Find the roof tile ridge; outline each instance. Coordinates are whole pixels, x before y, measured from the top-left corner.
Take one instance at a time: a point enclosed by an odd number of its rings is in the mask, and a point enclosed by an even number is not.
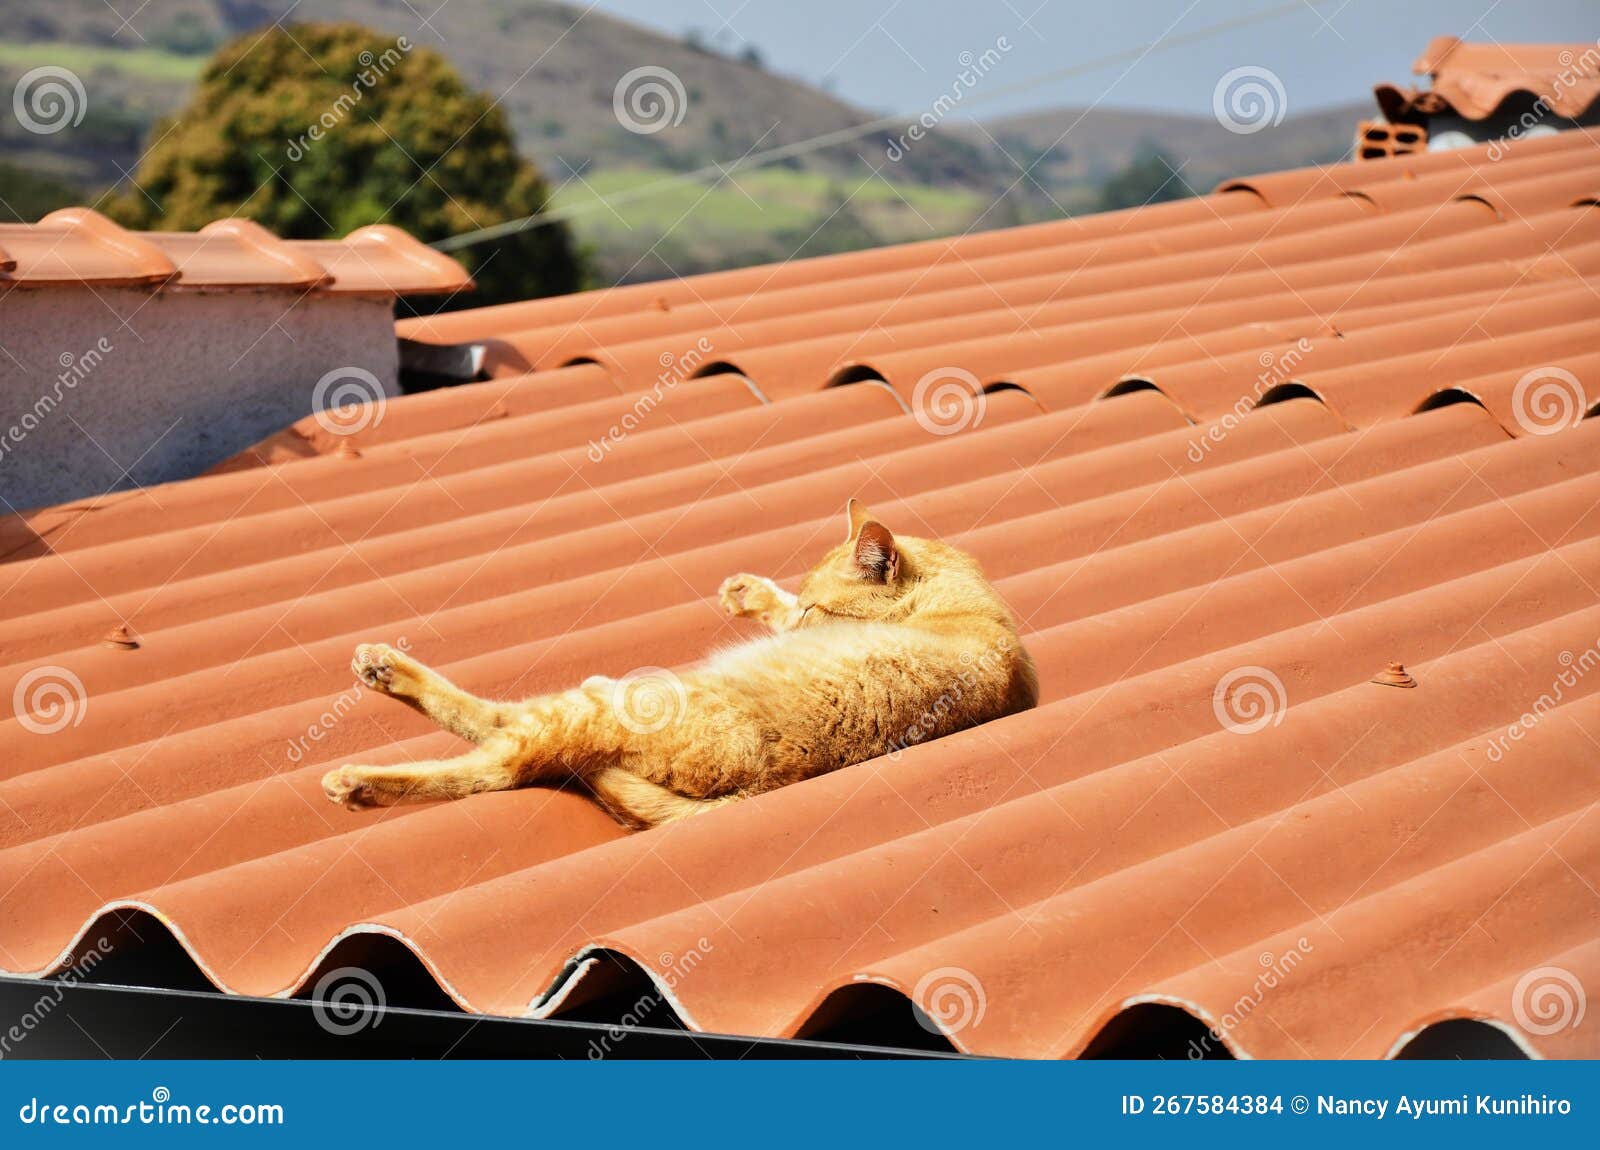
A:
[[[353,250],[358,250],[361,244],[371,244],[381,246],[431,278],[445,280],[452,284],[465,280],[465,288],[473,286],[473,280],[456,260],[425,245],[406,231],[393,225],[379,223],[367,225],[350,232],[339,242]]]
[[[62,228],[101,248],[125,259],[132,275],[158,282],[167,282],[180,274],[177,265],[157,246],[136,233],[126,230],[109,218],[88,207],[72,207],[55,210],[38,221],[39,226]]]
[[[228,217],[204,225],[197,234],[208,236],[215,235],[230,238],[265,258],[287,267],[300,276],[308,288],[322,287],[332,282],[333,277],[329,269],[305,252],[297,250],[273,233],[254,221],[239,217]]]
[[[1435,77],[1444,63],[1462,44],[1461,38],[1454,35],[1441,35],[1433,38],[1412,64],[1413,75]]]

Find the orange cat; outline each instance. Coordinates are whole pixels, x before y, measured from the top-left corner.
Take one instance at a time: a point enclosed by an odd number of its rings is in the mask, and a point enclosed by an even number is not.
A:
[[[723,583],[718,598],[733,615],[758,619],[776,634],[727,649],[679,675],[663,671],[616,680],[595,676],[574,689],[517,703],[474,698],[398,650],[382,645],[358,646],[353,667],[364,682],[405,702],[478,747],[452,760],[384,766],[343,766],[324,775],[323,788],[330,799],[351,808],[463,796],[576,776],[625,824],[642,828],[695,814],[720,804],[832,771],[1036,705],[1036,675],[1007,608],[969,556],[938,541],[896,536],[852,500],[848,507],[849,536],[804,577],[796,596],[763,577],[737,574]]]

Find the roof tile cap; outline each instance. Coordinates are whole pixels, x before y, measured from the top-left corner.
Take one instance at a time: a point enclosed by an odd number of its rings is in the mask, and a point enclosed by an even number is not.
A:
[[[1417,75],[1430,75],[1436,72],[1445,59],[1461,44],[1460,38],[1453,35],[1443,35],[1433,38],[1412,65],[1412,72]]]
[[[135,650],[140,647],[140,643],[125,624],[119,624],[103,637],[101,645],[109,649],[126,650]]]
[[[197,231],[133,232],[88,207],[58,209],[35,223],[0,224],[6,247],[0,249],[0,275],[13,285],[109,284],[163,289],[276,289],[374,295],[453,293],[473,288],[474,282],[462,265],[389,224],[359,228],[343,239],[284,240],[250,220],[231,218],[215,221]]]
[[[235,217],[215,221],[202,227],[199,234],[224,236],[252,249],[264,257],[289,268],[311,286],[322,287],[332,282],[333,276],[320,262],[301,252],[295,250],[281,239],[254,221]]]
[[[373,224],[358,229],[345,236],[343,243],[352,247],[364,244],[374,244],[392,252],[395,256],[416,267],[439,284],[438,290],[462,290],[474,286],[473,280],[458,262],[420,242],[404,230],[388,224]]]
[[[1385,669],[1372,679],[1372,683],[1402,688],[1414,688],[1418,685],[1416,679],[1408,673],[1401,662],[1390,662]]]
[[[61,228],[78,234],[83,238],[125,259],[134,266],[129,270],[141,278],[162,281],[178,276],[178,266],[154,244],[123,228],[107,217],[87,207],[70,207],[54,211],[38,220],[38,226]]]

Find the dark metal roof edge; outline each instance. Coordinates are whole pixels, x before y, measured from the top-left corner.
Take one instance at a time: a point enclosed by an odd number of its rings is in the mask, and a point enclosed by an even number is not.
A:
[[[327,1005],[309,1000],[256,998],[212,992],[0,977],[0,1058],[98,1059],[103,1058],[558,1058],[815,1059],[950,1058],[956,1055],[866,1045],[750,1037],[578,1021],[517,1019],[408,1007],[372,1008],[330,1020]]]

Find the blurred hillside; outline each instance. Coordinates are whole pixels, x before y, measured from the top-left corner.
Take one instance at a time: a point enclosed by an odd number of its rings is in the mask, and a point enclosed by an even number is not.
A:
[[[694,38],[667,37],[614,18],[543,0],[475,0],[442,8],[424,28],[416,7],[401,0],[162,0],[124,21],[100,0],[0,0],[0,81],[9,91],[28,70],[45,65],[70,69],[84,84],[87,105],[81,123],[52,135],[31,135],[11,116],[0,117],[0,194],[18,216],[36,215],[62,201],[89,202],[136,167],[158,120],[182,108],[207,57],[222,41],[282,19],[351,21],[440,50],[472,86],[501,101],[522,151],[539,165],[601,278],[637,280],[994,227],[1096,209],[1106,180],[1157,149],[1178,172],[1166,195],[1203,191],[1227,175],[1333,160],[1345,152],[1362,105],[1309,114],[1253,135],[1234,135],[1208,119],[1129,111],[1056,109],[974,125],[952,119],[890,163],[888,142],[903,129],[868,135],[699,186],[670,183],[678,174],[851,127],[876,116],[800,81],[768,71],[754,52],[732,57]],[[612,102],[621,77],[644,64],[670,71],[683,85],[682,117],[656,132],[630,132],[620,123]]]

